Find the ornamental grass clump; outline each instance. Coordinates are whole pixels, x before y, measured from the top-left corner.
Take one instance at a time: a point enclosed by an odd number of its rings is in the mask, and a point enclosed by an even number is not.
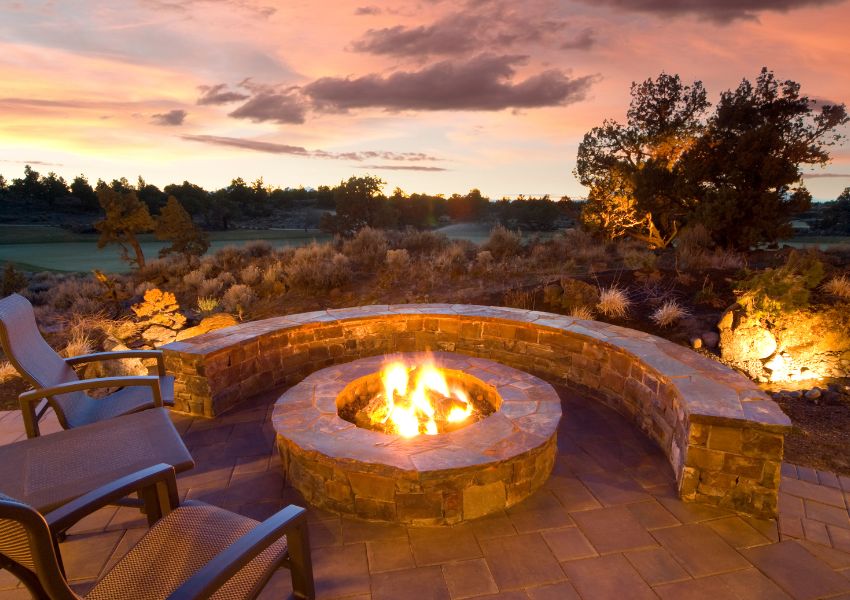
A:
[[[677,323],[690,314],[690,312],[679,304],[676,300],[668,300],[654,311],[650,317],[653,322],[660,327],[664,328],[669,327]]]
[[[849,280],[845,274],[840,276],[831,278],[823,287],[823,290],[827,293],[842,300],[846,300],[850,299],[850,278]]]
[[[627,316],[632,303],[626,291],[618,286],[615,285],[608,288],[600,289],[599,300],[596,307],[600,313],[609,318],[624,318]]]

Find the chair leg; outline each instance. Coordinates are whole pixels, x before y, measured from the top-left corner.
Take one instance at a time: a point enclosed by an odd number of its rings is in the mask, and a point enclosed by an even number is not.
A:
[[[315,586],[314,582],[308,530],[306,518],[286,532],[289,558],[289,565],[294,596],[300,599],[315,599]]]

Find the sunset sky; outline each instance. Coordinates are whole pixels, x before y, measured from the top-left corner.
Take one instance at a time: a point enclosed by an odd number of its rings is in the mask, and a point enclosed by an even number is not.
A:
[[[572,173],[581,136],[605,118],[624,119],[630,83],[666,72],[704,81],[712,101],[745,77],[754,79],[763,65],[801,83],[804,94],[827,102],[850,102],[850,2],[838,0],[388,0],[132,0],[0,1],[0,174],[20,178],[25,162],[44,173],[53,170],[69,179],[82,172],[92,180],[140,176],[159,186],[186,179],[209,188],[223,187],[236,176],[282,186],[333,184],[352,175],[374,174],[408,192],[463,193],[476,186],[491,197],[520,194],[585,195]],[[850,143],[833,150],[834,162],[806,182],[816,199],[834,199],[850,182]]]

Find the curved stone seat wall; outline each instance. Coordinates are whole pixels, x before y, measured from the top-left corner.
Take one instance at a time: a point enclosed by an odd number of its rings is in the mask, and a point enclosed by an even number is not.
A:
[[[368,356],[398,352],[441,350],[491,359],[531,373],[553,383],[572,385],[630,418],[665,452],[673,469],[682,498],[764,516],[775,515],[785,432],[791,423],[774,402],[750,380],[723,365],[666,340],[644,333],[599,322],[534,311],[478,306],[429,304],[374,306],[303,313],[243,324],[164,346],[167,369],[176,376],[175,409],[212,418],[254,394],[296,383],[319,368]]]

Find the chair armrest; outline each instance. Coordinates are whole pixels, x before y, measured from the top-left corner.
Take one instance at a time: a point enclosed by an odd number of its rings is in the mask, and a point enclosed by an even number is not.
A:
[[[156,358],[158,371],[159,376],[166,376],[163,353],[161,350],[125,350],[123,351],[114,351],[93,353],[75,356],[64,359],[67,364],[73,366],[79,364],[90,362],[110,360],[117,360],[127,358]]]
[[[151,525],[178,505],[179,501],[175,472],[171,465],[162,463],[135,472],[103,485],[69,502],[45,515],[46,520],[54,536],[65,531],[85,516],[106,505],[115,502],[131,493],[138,492],[143,501],[148,520]]]
[[[38,406],[44,399],[44,397],[28,396],[24,393],[19,396],[19,403],[22,413],[25,430],[28,438],[35,438],[40,436],[39,420],[46,410],[46,405],[39,413]]]
[[[270,517],[241,537],[212,559],[179,587],[169,596],[167,600],[197,600],[209,598],[226,582],[258,555],[278,540],[285,533],[289,544],[289,553],[290,557],[297,553],[299,571],[297,575],[300,580],[296,582],[296,573],[293,569],[293,585],[297,597],[311,598],[315,596],[306,519],[306,509],[294,505],[290,505]]]
[[[81,380],[64,383],[48,387],[30,390],[19,395],[19,400],[22,406],[35,399],[39,399],[72,392],[91,389],[145,385],[152,388],[154,404],[157,408],[163,406],[160,378],[156,376],[120,376]]]

